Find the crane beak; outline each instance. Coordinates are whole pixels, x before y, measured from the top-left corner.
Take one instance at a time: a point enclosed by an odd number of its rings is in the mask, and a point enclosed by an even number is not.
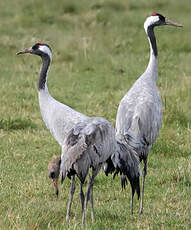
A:
[[[166,18],[165,21],[165,25],[169,25],[177,27],[183,27],[183,25],[176,23]]]
[[[57,196],[57,198],[59,193],[58,188],[58,183],[57,185],[58,180],[59,179],[55,178],[53,180],[52,178],[54,189],[55,189],[55,193]]]
[[[27,48],[25,49],[20,51],[15,54],[18,55],[28,53],[32,53],[33,49],[31,48]]]

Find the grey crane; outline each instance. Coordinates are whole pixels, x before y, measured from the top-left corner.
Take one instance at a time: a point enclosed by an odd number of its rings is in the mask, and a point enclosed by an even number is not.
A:
[[[84,157],[87,164],[88,173],[91,166],[93,169],[92,176],[89,180],[89,184],[85,201],[86,205],[87,204],[90,191],[92,188],[93,181],[98,172],[100,168],[102,163],[115,151],[118,145],[115,139],[115,132],[111,124],[107,121],[102,118],[90,118],[74,110],[68,106],[61,103],[54,99],[50,94],[48,90],[47,81],[47,75],[50,65],[52,58],[52,52],[50,46],[44,43],[37,43],[30,48],[27,48],[18,52],[17,54],[27,54],[25,53],[34,54],[40,56],[42,60],[42,66],[39,79],[38,89],[40,110],[44,121],[47,127],[50,131],[54,138],[55,138],[62,148],[62,159],[63,163],[61,165],[62,172],[64,171],[65,164],[65,155],[66,153],[66,158],[69,157],[68,152],[70,152],[68,149],[66,152],[66,147],[68,147],[70,143],[65,142],[65,137],[68,141],[67,133],[73,128],[81,121],[84,126],[84,132],[87,131],[91,132],[83,134],[87,136],[85,141],[89,140],[88,134],[92,138],[90,142],[84,144],[88,146],[84,156],[89,154],[93,154],[89,159]],[[68,219],[70,215],[70,211],[73,197],[73,194],[75,190],[75,173],[64,173],[72,179],[70,196],[68,204],[66,219]],[[85,225],[85,217],[83,193],[82,186],[86,176],[87,176],[87,169],[83,177],[81,177],[81,186],[80,190],[81,198],[81,202],[83,214],[83,222]],[[93,195],[90,195],[90,200],[93,200]],[[79,173],[75,168],[75,171],[79,177]],[[73,159],[73,164],[78,165]],[[71,155],[69,159],[72,160],[73,155]],[[92,212],[92,220],[93,218],[93,210]],[[78,146],[76,143],[76,150]],[[74,129],[77,130],[78,126]],[[81,163],[81,160],[77,161]],[[80,149],[78,151],[80,154]],[[64,176],[61,178],[65,178]],[[77,149],[76,152],[77,155]]]
[[[79,122],[88,119],[88,117],[76,111],[70,107],[56,100],[50,95],[47,84],[47,78],[48,72],[52,59],[52,51],[49,45],[44,43],[37,43],[29,48],[24,49],[18,52],[17,55],[24,54],[28,53],[40,56],[42,60],[42,65],[40,73],[39,81],[38,86],[38,94],[40,109],[43,121],[44,121],[46,126],[50,131],[53,136],[62,148],[66,135],[73,126]],[[71,189],[72,191],[75,187],[75,182],[72,178]],[[69,213],[67,213],[67,218],[68,220]]]
[[[79,122],[87,119],[88,117],[76,111],[70,107],[58,101],[50,95],[47,84],[47,80],[48,72],[52,59],[52,51],[49,45],[44,43],[37,43],[29,48],[24,49],[18,52],[17,55],[24,54],[28,53],[40,56],[42,60],[42,65],[39,78],[38,87],[38,92],[39,104],[42,118],[46,126],[50,131],[52,135],[56,140],[62,148],[66,135],[73,126]],[[74,180],[72,180],[71,187],[71,191],[75,187]],[[67,216],[68,218],[68,213]]]
[[[150,47],[150,59],[147,67],[145,71],[136,81],[120,102],[118,109],[116,120],[116,139],[124,144],[129,150],[133,151],[134,158],[136,167],[138,170],[137,163],[137,157],[139,160],[139,162],[143,161],[144,165],[142,173],[143,178],[142,183],[140,214],[144,213],[143,212],[143,205],[144,187],[145,179],[147,172],[147,162],[148,154],[156,139],[158,135],[161,124],[162,116],[162,104],[159,92],[157,88],[156,82],[158,74],[158,57],[157,46],[154,31],[154,26],[166,25],[170,25],[178,27],[181,27],[182,25],[173,22],[169,20],[160,14],[154,13],[146,19],[144,24],[144,28],[149,41]],[[125,172],[124,167],[126,160],[125,154],[121,154],[119,158],[115,154],[111,157],[116,169],[123,174],[122,178],[122,186],[124,187],[126,183],[126,178],[127,172]],[[133,213],[133,194],[132,192],[131,201],[131,213]],[[122,163],[123,167],[120,167]]]
[[[109,122],[103,118],[95,117],[78,123],[68,134],[65,140],[62,153],[60,171],[61,171],[62,183],[66,176],[71,177],[77,175],[80,181],[80,196],[82,207],[82,221],[84,228],[86,225],[86,212],[88,201],[90,199],[91,213],[91,217],[93,222],[94,220],[93,195],[93,183],[96,176],[100,170],[103,163],[116,151],[118,147],[117,143],[115,139],[115,131],[110,122]],[[88,186],[87,191],[85,197],[83,191],[83,186],[85,179],[88,174]],[[68,208],[69,209],[68,213],[70,213],[70,206],[72,203],[72,197],[74,193],[74,190],[71,190],[70,202]],[[92,168],[92,175],[90,178],[89,169]]]
[[[51,162],[49,162],[48,167],[48,177],[52,180],[56,196],[57,194],[57,197],[59,193],[58,186],[57,184],[60,173],[60,171],[61,157],[59,156],[56,157],[51,160]]]

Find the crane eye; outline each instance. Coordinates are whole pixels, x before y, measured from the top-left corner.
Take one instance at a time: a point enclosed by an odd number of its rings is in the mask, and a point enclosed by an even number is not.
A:
[[[39,47],[39,43],[36,43],[32,48],[33,50],[37,50]]]

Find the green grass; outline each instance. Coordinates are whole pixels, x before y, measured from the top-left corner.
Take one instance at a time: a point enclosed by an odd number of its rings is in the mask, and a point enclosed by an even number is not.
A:
[[[146,68],[149,57],[149,46],[143,27],[145,17],[155,11],[163,14],[173,20],[183,24],[184,28],[161,27],[156,29],[159,54],[159,76],[157,84],[160,91],[163,103],[163,122],[159,137],[149,155],[148,174],[146,179],[144,215],[138,216],[139,202],[135,200],[135,214],[130,216],[130,186],[125,193],[121,191],[119,176],[114,181],[111,177],[105,177],[102,171],[96,178],[94,192],[96,221],[92,225],[89,210],[87,218],[88,228],[93,230],[160,229],[191,229],[190,219],[191,213],[191,115],[191,39],[190,0],[179,1],[175,0],[138,0],[119,0],[97,1],[79,0],[50,1],[39,0],[0,1],[0,48],[1,52],[0,65],[0,95],[1,99],[0,120],[0,229],[72,229],[81,229],[81,213],[79,197],[79,185],[75,194],[71,218],[68,224],[65,219],[70,184],[70,180],[66,180],[63,186],[59,185],[60,195],[58,199],[55,197],[52,186],[47,176],[47,164],[52,158],[60,153],[60,148],[44,125],[39,110],[37,88],[38,76],[41,63],[40,59],[31,55],[19,57],[15,55],[17,51],[40,41],[50,44],[53,50],[53,61],[49,74],[48,84],[51,93],[56,99],[89,116],[103,116],[114,124],[118,105],[121,99],[138,77]]]

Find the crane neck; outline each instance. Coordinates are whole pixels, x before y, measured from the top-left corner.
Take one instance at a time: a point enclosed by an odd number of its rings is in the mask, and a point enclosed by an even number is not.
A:
[[[147,67],[146,72],[148,72],[148,74],[146,75],[150,76],[156,80],[158,75],[158,53],[156,40],[154,32],[154,28],[153,26],[149,26],[146,31],[146,35],[147,34],[150,46],[150,56],[149,63]]]
[[[44,90],[48,90],[47,85],[47,81],[48,71],[50,66],[51,60],[49,56],[48,55],[44,55],[40,58],[42,58],[42,66],[39,79],[38,89],[39,91]]]
[[[147,29],[147,35],[149,40],[150,46],[150,50],[152,54],[156,57],[158,56],[158,52],[157,47],[156,40],[154,32],[154,28],[153,26],[149,26]]]

